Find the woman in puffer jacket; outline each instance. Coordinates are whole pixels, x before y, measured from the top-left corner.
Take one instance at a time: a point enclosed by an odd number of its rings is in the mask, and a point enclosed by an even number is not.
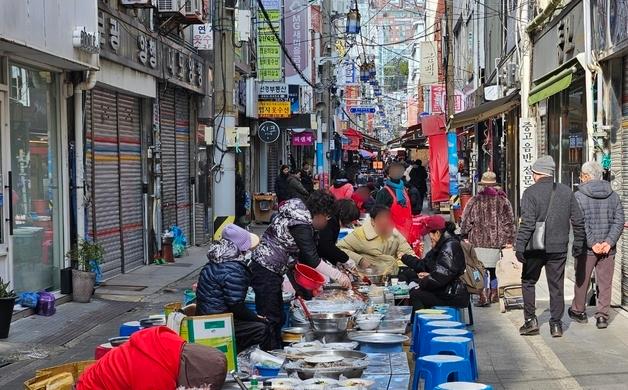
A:
[[[223,229],[222,239],[213,243],[207,252],[208,262],[201,271],[197,287],[197,308],[196,315],[205,315],[229,313],[233,313],[237,349],[240,353],[251,346],[263,344],[268,340],[268,321],[263,317],[256,315],[244,305],[251,277],[247,264],[250,258],[250,250],[259,244],[259,237],[231,223]]]
[[[425,258],[421,260],[411,255],[402,255],[402,262],[410,268],[404,275],[406,280],[410,282],[411,286],[416,285],[409,293],[414,310],[439,306],[467,307],[470,298],[465,284],[460,279],[466,268],[464,253],[460,241],[454,236],[455,224],[445,221],[440,215],[430,216],[426,223],[432,243],[432,250],[426,254]],[[413,274],[408,277],[408,272]]]

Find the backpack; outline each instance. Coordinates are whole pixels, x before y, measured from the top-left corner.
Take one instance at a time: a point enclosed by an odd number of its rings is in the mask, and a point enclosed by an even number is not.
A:
[[[464,273],[460,276],[460,280],[464,283],[467,288],[467,291],[471,294],[478,294],[485,288],[485,280],[486,270],[482,262],[478,258],[474,248],[470,243],[461,241],[461,245],[465,256],[465,261],[466,265]]]

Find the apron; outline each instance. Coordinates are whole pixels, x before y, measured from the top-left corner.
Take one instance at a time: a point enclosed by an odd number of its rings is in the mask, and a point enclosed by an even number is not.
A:
[[[393,200],[391,208],[391,216],[396,228],[405,238],[411,245],[415,240],[415,236],[412,232],[412,224],[413,222],[412,217],[410,200],[406,189],[404,189],[404,197],[407,205],[404,207],[399,204],[394,190],[387,186],[384,187],[389,193]]]

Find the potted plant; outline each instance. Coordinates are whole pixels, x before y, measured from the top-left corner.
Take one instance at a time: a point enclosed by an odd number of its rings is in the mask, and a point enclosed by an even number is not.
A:
[[[9,289],[9,282],[5,283],[0,276],[0,339],[4,339],[8,337],[15,302],[16,298],[14,291]]]
[[[104,250],[101,244],[85,240],[81,240],[67,255],[72,261],[76,263],[77,267],[72,270],[72,277],[73,301],[86,303],[90,301],[93,294],[96,279],[96,275],[93,271],[92,264],[100,264],[104,257]]]

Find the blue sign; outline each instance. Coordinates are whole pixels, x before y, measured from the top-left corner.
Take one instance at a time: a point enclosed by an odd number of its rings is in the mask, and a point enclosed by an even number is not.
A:
[[[376,112],[376,108],[374,107],[360,106],[350,107],[350,112],[354,114],[363,114],[374,113]]]
[[[454,132],[447,133],[448,149],[449,180],[450,202],[453,208],[460,208],[459,197],[458,172],[457,136],[458,135]]]

